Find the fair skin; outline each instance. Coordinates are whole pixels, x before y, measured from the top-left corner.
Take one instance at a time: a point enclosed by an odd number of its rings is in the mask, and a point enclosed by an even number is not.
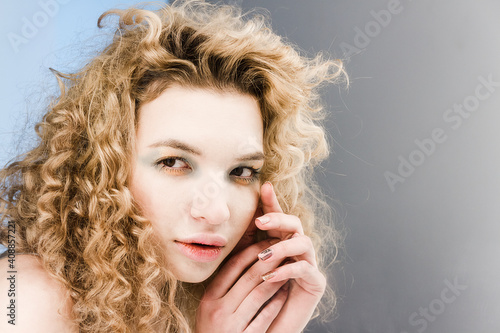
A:
[[[233,92],[222,93],[204,89],[193,89],[171,86],[156,99],[141,106],[137,133],[133,169],[130,179],[130,190],[146,218],[150,220],[164,253],[167,266],[180,281],[196,283],[204,281],[229,257],[208,287],[197,311],[196,332],[299,332],[304,329],[324,292],[327,281],[317,268],[314,250],[310,240],[303,232],[301,221],[295,216],[283,213],[270,182],[261,185],[257,171],[263,164],[262,121],[257,101],[250,96]],[[45,272],[37,256],[17,256],[19,276],[17,287],[19,291],[18,316],[20,326],[16,327],[18,332],[77,332],[69,317],[71,303],[63,286]],[[258,228],[267,232],[269,239],[255,244],[248,237]],[[0,281],[0,291],[5,295],[8,288],[6,278]],[[0,324],[0,331],[12,331],[4,319]],[[1,260],[1,271],[7,271],[6,260]],[[270,277],[264,282],[262,275]]]
[[[6,273],[10,270],[7,258],[0,260],[0,299],[4,310],[0,322],[0,332],[13,332],[23,333],[40,332],[65,333],[78,332],[78,327],[71,321],[71,311],[72,303],[63,285],[47,273],[43,267],[39,258],[33,255],[22,255],[16,254],[14,263],[16,272],[15,284],[16,282],[15,291],[15,326],[8,323],[11,318],[6,316],[7,312],[5,308],[7,304],[12,298],[8,297],[8,291],[11,287],[7,277],[12,274]]]
[[[259,178],[256,172],[264,163],[262,140],[263,135],[262,122],[257,101],[249,96],[235,93],[216,93],[209,90],[183,88],[177,85],[167,89],[156,99],[143,105],[139,112],[139,122],[136,134],[136,150],[130,182],[130,190],[146,218],[150,220],[161,243],[167,266],[180,281],[195,283],[207,280],[241,239],[255,212],[259,197]]]
[[[295,216],[284,214],[269,183],[260,186],[258,175],[253,171],[263,166],[263,133],[261,113],[257,102],[253,97],[232,91],[223,93],[205,89],[172,86],[164,91],[159,97],[141,106],[136,141],[136,152],[130,187],[133,196],[159,236],[169,268],[180,281],[195,283],[204,281],[218,268],[244,235],[253,233],[256,228],[267,231],[270,239],[256,244],[244,244],[242,251],[232,256],[208,287],[197,313],[197,332],[299,332],[305,327],[324,291],[326,280],[318,270],[313,247],[308,237],[304,236],[300,220]],[[267,249],[272,250],[273,255],[265,260],[258,260],[258,254]],[[273,277],[265,281],[261,277],[270,271]],[[280,265],[285,258],[293,258],[288,264]],[[256,209],[260,200],[262,211]]]
[[[262,217],[268,217],[269,221],[263,224],[261,218],[255,219],[255,226],[262,230],[266,230],[272,242],[268,240],[252,245],[229,259],[209,286],[198,309],[197,324],[197,332],[300,332],[305,328],[310,319],[326,288],[326,277],[318,270],[312,244],[309,238],[304,235],[300,221],[296,216],[284,214],[280,206],[270,183],[265,183],[261,189]],[[282,290],[273,296],[271,288],[289,280],[289,289],[285,293],[286,299],[282,299]],[[256,260],[261,253],[266,253],[271,248],[273,255],[265,260]],[[271,302],[266,305],[255,319],[251,320],[263,303],[270,298]],[[270,272],[275,272],[273,277],[263,281],[262,277]],[[280,264],[285,258],[291,261],[281,266]]]

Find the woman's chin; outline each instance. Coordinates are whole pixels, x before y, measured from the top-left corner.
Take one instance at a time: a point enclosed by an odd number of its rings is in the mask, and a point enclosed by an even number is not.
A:
[[[199,270],[193,269],[193,270],[186,272],[180,272],[174,273],[174,274],[178,281],[189,283],[200,283],[206,280],[214,273],[215,269],[213,270]]]

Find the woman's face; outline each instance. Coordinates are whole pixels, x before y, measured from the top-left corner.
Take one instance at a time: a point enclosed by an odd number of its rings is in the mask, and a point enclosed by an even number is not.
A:
[[[173,86],[164,91],[159,97],[141,107],[136,139],[136,147],[130,184],[130,189],[145,217],[149,219],[161,241],[168,267],[180,281],[196,283],[203,281],[211,275],[236,245],[251,222],[258,204],[260,185],[258,171],[263,165],[263,128],[261,114],[257,101],[251,96],[233,92],[216,92],[211,90]]]

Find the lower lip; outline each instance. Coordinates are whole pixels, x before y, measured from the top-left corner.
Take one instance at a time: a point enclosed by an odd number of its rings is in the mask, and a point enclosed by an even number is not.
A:
[[[222,251],[222,247],[214,246],[205,246],[189,243],[175,242],[178,247],[183,254],[187,257],[195,261],[200,262],[210,262],[216,260],[220,255]]]

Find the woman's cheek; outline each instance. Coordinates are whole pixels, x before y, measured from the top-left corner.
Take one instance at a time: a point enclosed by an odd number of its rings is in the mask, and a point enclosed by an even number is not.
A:
[[[231,197],[236,199],[234,212],[237,214],[237,219],[239,227],[244,231],[252,221],[256,211],[259,199],[259,194],[257,190],[251,190],[249,191],[242,191],[236,195]]]

